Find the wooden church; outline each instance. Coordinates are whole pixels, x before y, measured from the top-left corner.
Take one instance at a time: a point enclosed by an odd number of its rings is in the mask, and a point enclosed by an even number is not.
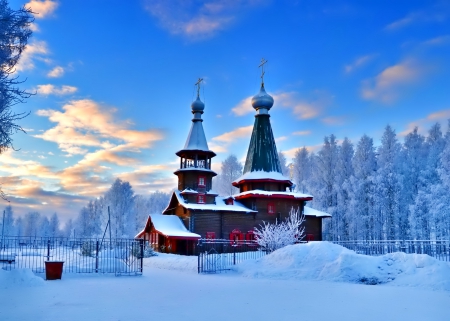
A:
[[[272,223],[286,219],[291,208],[298,209],[305,214],[305,232],[307,240],[322,240],[322,219],[332,216],[331,215],[306,207],[305,203],[312,200],[313,196],[292,191],[293,182],[282,174],[280,163],[270,122],[270,110],[274,103],[273,97],[266,93],[263,80],[259,92],[252,98],[252,105],[256,112],[253,130],[242,176],[235,180],[232,184],[239,189],[239,193],[226,197],[220,197],[212,189],[212,178],[217,175],[211,168],[212,160],[216,155],[208,146],[202,123],[205,104],[200,100],[199,91],[200,81],[198,81],[197,98],[191,105],[193,117],[190,131],[183,149],[175,153],[180,158],[179,169],[173,173],[178,176],[178,188],[173,192],[169,204],[162,214],[150,215],[144,228],[136,237],[145,239],[156,249],[173,253],[190,254],[199,238],[241,240],[254,240],[253,228],[261,225],[263,221]]]

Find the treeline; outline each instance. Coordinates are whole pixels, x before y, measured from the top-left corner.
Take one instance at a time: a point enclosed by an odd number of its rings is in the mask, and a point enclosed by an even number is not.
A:
[[[56,237],[98,237],[102,236],[106,228],[108,221],[108,208],[109,206],[111,219],[110,221],[112,237],[121,237],[132,238],[143,228],[147,218],[150,213],[161,213],[168,203],[171,194],[157,191],[147,196],[135,195],[130,184],[119,179],[116,179],[108,191],[102,196],[88,202],[88,204],[81,209],[78,215],[75,219],[70,218],[62,228],[58,214],[54,213],[50,218],[37,212],[30,212],[22,217],[15,217],[12,206],[5,207],[5,219],[0,221],[0,231],[6,236]]]
[[[77,237],[95,237],[102,236],[105,232],[110,216],[110,222],[111,234],[113,238],[121,237],[130,238],[134,237],[137,233],[143,229],[149,214],[160,213],[166,208],[171,194],[157,191],[147,196],[135,195],[130,183],[117,178],[107,192],[102,196],[94,200],[89,201],[87,205],[81,209],[79,215],[72,224]],[[107,233],[109,234],[109,228]]]
[[[434,124],[425,135],[420,135],[417,128],[405,136],[403,143],[399,142],[396,133],[390,126],[386,126],[379,147],[374,146],[373,139],[364,134],[355,145],[347,138],[340,142],[332,135],[325,137],[321,148],[316,154],[304,148],[298,149],[291,165],[291,172],[298,192],[308,193],[314,196],[312,207],[332,214],[332,218],[324,220],[324,230],[328,238],[334,240],[351,240],[355,239],[366,240],[421,239],[448,239],[450,234],[450,122],[449,127],[444,135],[439,123]]]
[[[30,236],[37,237],[35,236],[56,237],[67,236],[71,233],[65,229],[61,229],[60,225],[60,221],[57,213],[55,213],[49,218],[40,214],[39,212],[29,212],[23,217],[15,217],[12,205],[8,205],[4,210],[4,216],[0,222],[0,234],[7,236]]]

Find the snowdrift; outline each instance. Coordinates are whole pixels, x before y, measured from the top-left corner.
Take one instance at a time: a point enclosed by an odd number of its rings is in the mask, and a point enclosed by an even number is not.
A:
[[[29,269],[16,269],[9,271],[4,270],[0,269],[0,288],[25,287],[44,286],[45,282],[42,278],[37,276]]]
[[[339,245],[326,242],[309,242],[311,243],[287,246],[257,260],[243,262],[234,269],[244,277],[259,278],[284,279],[318,280],[370,284],[372,285],[389,283],[393,285],[422,287],[430,289],[450,291],[450,263],[437,260],[427,255],[419,254],[407,254],[399,252],[376,257],[357,254]]]

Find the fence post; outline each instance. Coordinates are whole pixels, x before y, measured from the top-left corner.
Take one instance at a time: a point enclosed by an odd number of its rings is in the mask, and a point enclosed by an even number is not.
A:
[[[97,238],[96,243],[96,264],[95,273],[98,273],[99,256],[99,241]]]
[[[144,241],[143,239],[139,239],[140,245],[140,272],[143,273],[143,266],[144,250]]]
[[[47,241],[47,261],[51,260],[49,259],[50,257],[50,237]]]
[[[237,242],[235,239],[233,249],[233,265],[236,265],[236,252]]]

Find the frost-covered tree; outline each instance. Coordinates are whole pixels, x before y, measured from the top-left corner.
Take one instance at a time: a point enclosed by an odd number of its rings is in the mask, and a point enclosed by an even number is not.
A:
[[[4,212],[4,223],[3,221],[4,226],[1,227],[0,231],[3,231],[4,235],[7,236],[12,236],[14,233],[14,214],[11,205],[9,205],[5,207]]]
[[[353,231],[354,235],[361,239],[372,239],[374,236],[374,177],[376,169],[376,161],[373,143],[373,139],[364,134],[363,137],[358,142],[353,160],[354,176],[351,177],[352,191],[352,196],[351,209],[353,213]]]
[[[256,241],[261,248],[266,251],[271,252],[288,245],[294,244],[303,239],[305,227],[302,226],[305,219],[303,214],[297,209],[291,208],[289,215],[284,222],[277,222],[274,224],[265,222],[258,228],[254,228],[254,232],[256,237]]]
[[[41,217],[40,213],[36,212],[30,212],[25,215],[24,220],[24,236],[28,236],[33,237],[40,236],[40,221]]]
[[[296,190],[300,192],[305,193],[309,192],[309,186],[308,181],[311,177],[312,170],[311,167],[311,161],[309,152],[306,147],[304,147],[297,150],[294,157],[293,162],[293,171],[294,181],[296,185]]]
[[[41,216],[39,224],[38,236],[45,237],[49,237],[51,236],[50,227],[50,222],[47,216]]]
[[[282,173],[285,177],[290,178],[291,174],[287,163],[287,160],[284,153],[281,151],[278,152],[278,157],[280,162]]]
[[[388,125],[385,130],[381,140],[381,145],[378,149],[378,167],[375,178],[376,189],[375,192],[375,228],[374,235],[376,239],[386,239],[393,240],[398,237],[405,238],[407,234],[407,216],[400,216],[400,207],[401,185],[400,165],[399,161],[401,146],[397,140],[395,131]],[[401,227],[401,236],[397,231],[397,226]]]
[[[70,238],[75,237],[74,232],[74,226],[72,218],[70,218],[65,224],[62,232],[62,236],[65,237]]]
[[[15,236],[20,236],[18,237],[24,236],[24,221],[22,217],[18,217],[15,221],[14,226],[15,232]]]
[[[332,219],[325,221],[325,229],[326,233],[336,234],[337,220],[334,216],[337,205],[336,176],[336,168],[338,160],[338,148],[336,138],[333,134],[324,138],[324,143],[314,159],[314,169],[312,175],[314,189],[312,191],[317,198],[314,202],[314,207],[324,211],[332,215]]]
[[[51,217],[50,219],[49,230],[50,237],[58,237],[61,235],[59,218],[56,212]]]
[[[110,207],[111,223],[111,228],[115,238],[122,237],[133,237],[133,228],[134,230],[132,215],[133,215],[134,193],[132,188],[129,182],[125,182],[118,178],[117,178],[105,195],[105,205]]]
[[[221,163],[221,170],[219,175],[215,179],[215,185],[219,194],[225,196],[232,195],[240,191],[235,187],[231,185],[233,181],[238,178],[242,175],[243,167],[241,163],[240,163],[235,155],[230,155]]]
[[[352,163],[354,152],[353,143],[346,137],[338,149],[338,159],[336,165],[336,172],[335,189],[337,194],[336,209],[333,217],[334,221],[335,233],[331,238],[338,240],[348,240],[354,237],[350,235],[350,223],[353,218],[351,215],[350,204],[352,187],[350,181],[350,179],[354,173]]]

